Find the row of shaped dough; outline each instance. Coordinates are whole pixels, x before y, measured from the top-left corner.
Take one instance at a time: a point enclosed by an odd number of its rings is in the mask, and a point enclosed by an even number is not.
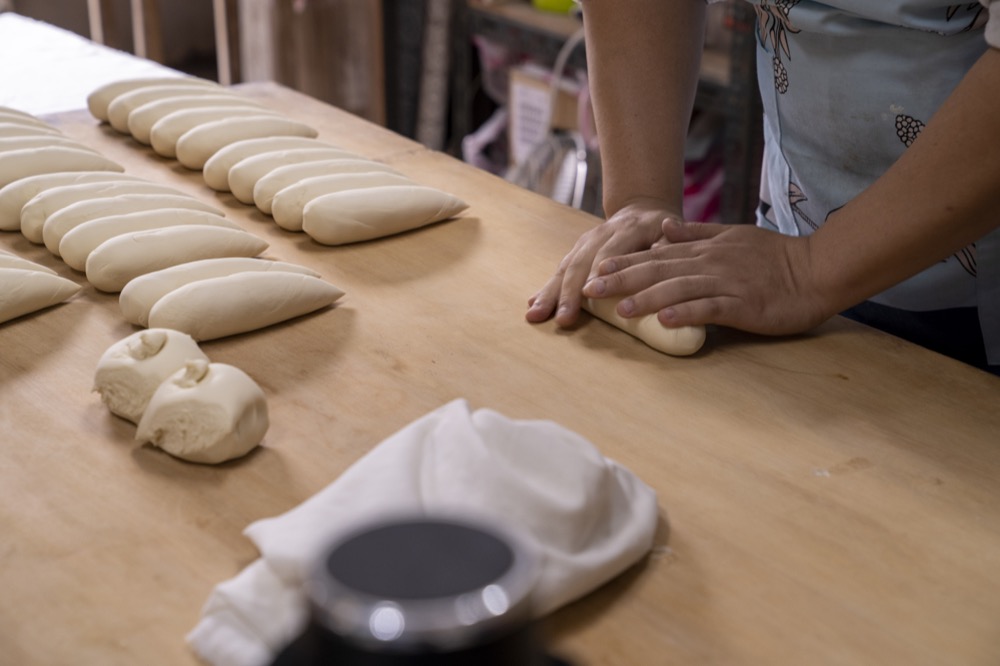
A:
[[[225,218],[222,211],[178,190],[123,174],[120,166],[84,146],[59,150],[80,152],[89,158],[67,163],[62,155],[44,151],[48,146],[41,142],[32,150],[6,146],[0,137],[0,210],[6,231],[19,229],[29,241],[44,245],[73,268],[85,272],[89,281],[99,290],[118,293],[133,279],[168,268],[205,260],[237,258],[249,261],[224,264],[227,278],[189,286],[203,278],[223,278],[221,270],[196,263],[171,283],[180,293],[158,292],[157,298],[171,296],[152,319],[205,339],[249,331],[326,307],[344,294],[313,271],[283,262],[256,259],[269,244]],[[8,319],[60,302],[79,290],[78,284],[54,275],[34,275],[23,267],[8,267],[1,275],[5,293],[0,301]],[[12,125],[26,129],[25,137],[60,138],[58,130],[22,112],[0,110]],[[215,303],[226,303],[228,319],[219,316]],[[244,279],[239,273],[256,273]],[[147,311],[157,304],[149,301]]]
[[[90,95],[87,103],[93,115],[166,157],[176,157],[183,166],[202,170],[207,184],[217,191],[230,191],[242,203],[253,204],[287,230],[304,231],[319,243],[334,245],[371,240],[451,218],[467,208],[467,204],[449,193],[414,182],[387,166],[320,141],[316,130],[209,81],[191,78],[155,78],[121,81],[105,86]]]
[[[232,192],[239,201],[255,205],[284,229],[305,232],[320,243],[334,245],[368,240],[412,229],[455,216],[467,207],[464,202],[442,191],[415,183],[385,166],[316,140],[317,131],[287,118],[267,117],[273,113],[210,82],[191,79],[185,80],[142,79],[117,83],[95,92],[89,100],[92,114],[142,142],[149,142],[160,155],[173,156],[189,168],[202,169],[207,184],[215,190]],[[629,320],[617,314],[614,301],[587,301],[585,307],[592,313],[635,336],[656,349],[674,355],[694,354],[706,340],[704,327],[664,328],[653,315]]]

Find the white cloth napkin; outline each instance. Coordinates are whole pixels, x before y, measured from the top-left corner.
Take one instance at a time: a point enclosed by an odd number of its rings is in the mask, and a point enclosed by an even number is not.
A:
[[[542,616],[600,586],[638,560],[651,548],[659,511],[654,491],[628,470],[601,455],[590,442],[552,421],[517,421],[485,408],[472,412],[465,400],[455,400],[411,423],[370,451],[322,491],[282,516],[254,522],[244,531],[263,555],[236,577],[217,586],[206,603],[200,623],[187,635],[188,642],[201,658],[216,666],[257,666],[269,663],[277,651],[301,629],[305,620],[304,598],[299,588],[308,569],[338,531],[365,518],[388,514],[434,512],[476,514],[518,529],[540,556],[542,569],[533,600],[537,615]]]

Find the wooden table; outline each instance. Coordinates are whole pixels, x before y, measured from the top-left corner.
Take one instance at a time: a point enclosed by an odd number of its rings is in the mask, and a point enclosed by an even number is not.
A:
[[[67,132],[126,164],[129,172],[174,185],[224,208],[230,217],[271,243],[270,256],[311,266],[348,293],[335,308],[281,326],[202,344],[211,359],[240,366],[258,380],[267,394],[273,423],[262,448],[243,460],[215,467],[188,464],[133,441],[134,426],[110,415],[90,389],[95,363],[106,347],[136,330],[121,317],[115,298],[89,287],[67,304],[0,326],[0,661],[6,664],[180,665],[197,663],[183,641],[213,586],[233,576],[258,555],[241,531],[250,521],[284,512],[320,490],[357,458],[400,427],[457,396],[516,418],[550,418],[582,434],[657,489],[664,518],[651,556],[606,587],[555,614],[547,626],[556,649],[583,664],[996,664],[1000,642],[1000,379],[844,320],[833,320],[810,335],[777,340],[712,329],[706,350],[692,358],[665,357],[600,321],[589,320],[570,332],[523,322],[525,303],[581,232],[596,221],[298,94],[269,84],[251,84],[243,92],[318,127],[322,137],[464,198],[472,205],[460,219],[379,241],[332,249],[280,229],[264,215],[206,187],[199,176],[102,127],[82,111],[51,118]],[[5,233],[0,245],[83,283],[84,278],[18,234]]]

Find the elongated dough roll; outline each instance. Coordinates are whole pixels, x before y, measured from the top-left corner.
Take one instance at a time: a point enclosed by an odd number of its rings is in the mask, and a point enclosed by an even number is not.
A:
[[[254,187],[253,203],[262,213],[271,214],[273,198],[281,190],[308,178],[325,175],[378,172],[401,175],[400,172],[380,162],[362,158],[336,158],[292,164],[276,168],[260,178]]]
[[[0,138],[0,153],[51,146],[68,147],[97,153],[97,151],[73,139],[62,135],[40,134],[34,135],[7,137]]]
[[[139,276],[127,283],[119,294],[119,307],[126,320],[131,323],[143,326],[148,326],[150,310],[162,297],[174,290],[196,281],[232,275],[244,272],[262,272],[275,271],[304,274],[313,277],[320,277],[316,271],[300,265],[258,258],[224,257],[188,262]]]
[[[123,94],[145,87],[166,85],[180,83],[222,90],[218,83],[205,79],[179,75],[178,76],[165,75],[150,77],[135,77],[111,82],[103,85],[91,92],[87,98],[87,105],[90,112],[97,120],[108,121],[108,107],[115,98]]]
[[[259,179],[279,167],[314,160],[341,158],[357,158],[353,153],[334,148],[296,148],[292,149],[261,153],[245,158],[233,165],[228,174],[229,189],[236,198],[244,204],[254,204],[253,193],[255,186]]]
[[[4,105],[0,105],[0,114],[27,119],[36,119],[35,115],[31,113],[12,107]]]
[[[90,220],[111,215],[150,210],[173,208],[199,210],[220,216],[225,216],[222,211],[193,197],[183,194],[176,195],[166,194],[125,194],[112,197],[83,200],[56,211],[45,220],[42,230],[43,242],[52,253],[59,257],[59,245],[64,235],[77,226]]]
[[[132,279],[143,274],[189,261],[213,257],[238,256],[248,257],[257,256],[269,246],[267,242],[248,232],[221,227],[205,225],[186,225],[169,227],[147,231],[131,232],[115,236],[101,244],[89,254],[85,267],[87,278],[97,289],[107,292],[118,292]]]
[[[0,123],[18,124],[22,125],[46,128],[55,129],[52,125],[36,117],[28,114],[15,113],[0,107]]]
[[[583,306],[587,311],[608,323],[640,340],[652,348],[667,354],[677,356],[686,356],[696,353],[703,345],[706,338],[706,329],[702,326],[691,326],[676,328],[665,328],[658,320],[656,314],[632,318],[621,317],[615,310],[618,300],[611,298],[603,299],[584,299]]]
[[[0,118],[0,138],[31,136],[61,136],[62,134],[59,130],[51,126],[45,127],[16,121],[12,119],[5,121]]]
[[[25,270],[34,270],[44,272],[53,275],[58,275],[55,271],[41,264],[32,261],[10,252],[0,251],[0,268],[13,268]]]
[[[232,143],[217,151],[203,166],[203,177],[208,186],[218,191],[229,191],[228,175],[231,168],[240,161],[248,157],[262,153],[299,148],[339,148],[312,137],[294,136],[282,136],[278,135],[244,139]]]
[[[114,215],[93,219],[76,226],[65,234],[59,244],[59,253],[63,261],[73,269],[81,271],[85,270],[87,258],[103,242],[121,234],[139,231],[147,231],[171,226],[198,225],[218,226],[238,230],[242,229],[238,224],[218,215],[199,210],[172,208],[156,208],[158,209]]]
[[[351,174],[336,174],[310,177],[283,189],[274,196],[272,202],[272,216],[277,225],[289,231],[302,231],[303,211],[306,205],[320,196],[350,190],[355,190],[392,185],[416,185],[412,180],[402,175],[382,172],[362,172]]]
[[[226,364],[190,361],[179,371],[163,382],[158,388],[137,427],[136,440],[149,442],[176,457],[193,462],[215,464],[243,456],[260,443],[269,427],[266,397],[258,385],[242,370]]]
[[[240,272],[229,276],[201,279],[170,291],[154,304],[149,315],[149,326],[174,328],[188,333],[197,340],[209,340],[259,329],[315,311],[332,304],[343,295],[342,291],[324,280],[307,275],[280,271]]]
[[[128,131],[138,142],[150,145],[150,135],[153,125],[162,118],[175,111],[213,106],[243,106],[253,108],[264,108],[255,101],[245,97],[220,90],[217,94],[189,95],[180,95],[148,102],[134,109],[128,116]]]
[[[44,173],[79,171],[125,171],[122,166],[106,157],[90,150],[59,146],[49,146],[38,148],[17,150],[4,153],[0,163],[0,189],[17,180]]]
[[[148,329],[133,334],[111,345],[102,355],[97,364],[92,389],[98,392],[102,401],[112,413],[134,423],[139,422],[157,388],[169,377],[184,367],[186,362],[196,360],[208,362],[208,358],[189,335],[169,329]]]
[[[43,309],[64,301],[79,291],[81,287],[73,281],[42,271],[31,268],[10,268],[0,268],[0,323]]]
[[[262,107],[229,104],[179,110],[169,113],[154,124],[150,132],[150,144],[154,151],[164,157],[172,158],[176,156],[176,143],[184,133],[200,125],[224,119],[266,115],[281,117],[279,113]]]
[[[318,131],[306,124],[292,119],[262,115],[257,117],[235,118],[207,123],[188,131],[178,140],[176,149],[178,161],[184,166],[191,169],[200,170],[211,157],[222,148],[237,141],[258,137],[289,136],[318,137]]]
[[[79,171],[75,172],[66,172],[46,173],[20,179],[0,188],[0,230],[11,231],[20,230],[20,213],[24,205],[36,195],[53,187],[77,183],[98,182],[139,181],[143,179],[132,175],[110,171]],[[43,243],[40,235],[34,243]]]
[[[147,181],[137,181],[124,180],[89,183],[78,183],[50,188],[36,195],[22,207],[20,217],[20,230],[29,239],[42,239],[45,221],[54,213],[77,202],[91,199],[110,198],[125,194],[165,194],[182,195],[178,190],[161,184]]]
[[[415,185],[397,185],[339,192],[318,197],[306,205],[303,212],[303,230],[320,244],[337,245],[374,239],[417,228],[452,217],[467,208],[467,204],[454,196],[434,188]]]
[[[183,82],[147,86],[118,95],[109,104],[107,110],[108,121],[113,128],[122,134],[128,134],[128,117],[133,110],[151,101],[183,95],[213,94],[216,88],[199,84],[193,85]]]

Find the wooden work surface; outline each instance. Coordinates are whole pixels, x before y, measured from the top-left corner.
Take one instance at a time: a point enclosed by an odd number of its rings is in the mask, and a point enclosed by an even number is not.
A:
[[[580,433],[657,489],[664,519],[651,556],[599,591],[555,614],[547,626],[556,649],[581,664],[997,664],[1000,643],[1000,379],[841,319],[806,336],[777,340],[712,329],[705,350],[691,359],[665,356],[592,318],[570,332],[523,322],[526,299],[546,279],[579,234],[596,221],[296,93],[270,84],[251,84],[240,90],[321,129],[321,138],[387,163],[419,181],[454,193],[472,204],[461,218],[397,237],[340,248],[322,247],[204,185],[199,175],[98,124],[83,110],[49,119],[65,131],[127,165],[128,172],[172,184],[225,209],[230,217],[271,243],[268,256],[311,266],[348,293],[335,308],[283,325],[201,345],[213,360],[237,365],[258,380],[268,397],[272,423],[263,447],[244,459],[217,467],[185,463],[133,440],[134,426],[110,415],[90,388],[95,364],[105,348],[136,330],[120,316],[116,298],[86,287],[68,303],[0,327],[0,663],[24,665],[178,665],[198,663],[183,641],[214,585],[235,575],[258,555],[241,531],[252,521],[289,510],[334,480],[341,471],[392,432],[457,396],[516,418],[548,418]],[[0,245],[85,284],[83,277],[16,233],[4,233]]]

